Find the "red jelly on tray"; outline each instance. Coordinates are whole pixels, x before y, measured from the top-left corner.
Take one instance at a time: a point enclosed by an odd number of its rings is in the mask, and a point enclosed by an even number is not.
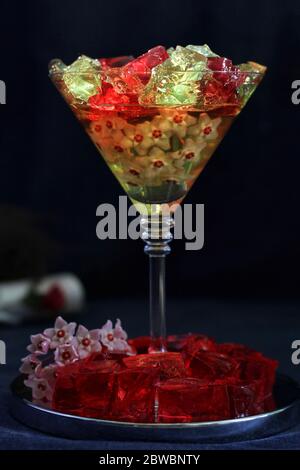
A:
[[[203,335],[191,335],[172,336],[168,337],[168,345],[171,352],[152,354],[145,353],[149,343],[149,338],[143,337],[130,340],[129,343],[136,355],[117,354],[105,352],[95,354],[87,358],[58,369],[53,398],[52,407],[58,411],[102,419],[109,419],[129,422],[160,423],[201,422],[243,417],[270,411],[274,405],[272,399],[272,390],[275,378],[276,361],[266,358],[261,354],[241,345],[235,344],[218,344]]]

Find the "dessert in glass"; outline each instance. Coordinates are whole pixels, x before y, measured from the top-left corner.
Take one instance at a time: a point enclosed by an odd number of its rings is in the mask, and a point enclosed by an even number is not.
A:
[[[57,318],[54,327],[32,336],[28,350],[30,354],[24,359],[20,370],[25,377],[25,385],[31,389],[32,401],[37,405],[46,406],[63,413],[97,419],[139,423],[167,424],[207,422],[248,416],[263,413],[274,408],[272,393],[277,362],[245,346],[231,343],[219,344],[212,339],[197,333],[172,336],[166,336],[165,311],[165,258],[169,251],[174,212],[202,171],[234,120],[238,115],[263,77],[266,68],[253,62],[235,66],[230,59],[218,56],[207,46],[190,46],[167,49],[159,45],[137,58],[126,56],[107,59],[93,59],[82,55],[68,67],[59,59],[51,61],[49,68],[51,79],[82,125],[116,178],[141,214],[142,237],[150,260],[150,336],[128,340],[119,320],[113,325],[109,319],[101,328],[90,331],[83,326]]]
[[[199,46],[189,45],[166,49],[161,46],[155,47],[139,57],[125,56],[107,59],[92,59],[83,55],[70,65],[65,65],[61,60],[55,59],[49,64],[50,78],[64,98],[130,199],[142,215],[141,224],[146,252],[150,259],[150,334],[152,339],[148,352],[166,352],[165,287],[165,257],[170,252],[171,229],[173,225],[172,215],[200,174],[232,124],[264,76],[265,67],[253,62],[235,66],[230,59],[217,56],[207,45]]]

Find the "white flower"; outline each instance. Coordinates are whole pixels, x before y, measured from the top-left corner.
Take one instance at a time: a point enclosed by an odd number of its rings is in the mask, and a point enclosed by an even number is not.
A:
[[[165,111],[162,109],[159,116],[156,118],[163,121],[165,127],[167,122],[170,130],[176,133],[178,137],[183,138],[186,136],[187,131],[189,127],[195,125],[197,122],[197,118],[185,111],[173,110],[167,110]],[[169,133],[172,134],[172,132]]]
[[[27,350],[32,353],[42,355],[42,354],[46,354],[49,350],[50,346],[50,339],[44,335],[42,334],[37,334],[35,335],[31,335],[30,340],[31,338],[31,343],[28,347],[27,345]]]
[[[222,120],[221,118],[211,119],[207,113],[200,113],[199,120],[197,124],[190,127],[186,133],[190,136],[197,136],[201,137],[205,141],[214,140],[218,138],[218,134],[217,130]]]
[[[52,388],[46,379],[33,376],[30,377],[24,381],[24,384],[28,387],[32,389],[32,398],[35,400],[40,400],[40,401],[45,403],[50,402],[52,400],[53,390]]]
[[[34,374],[37,368],[41,363],[41,362],[37,357],[35,354],[30,354],[21,360],[22,362],[22,364],[20,368],[19,367],[19,371],[23,374],[31,375]]]
[[[51,343],[50,342],[50,347],[54,349],[55,348],[63,344],[70,343],[72,342],[76,326],[76,323],[68,323],[61,317],[57,317],[55,323],[54,328],[49,328],[44,331],[44,336],[50,339]]]
[[[58,346],[55,352],[54,356],[56,364],[62,366],[76,361],[80,358],[77,352],[74,344],[65,344]]]
[[[109,351],[120,352],[130,352],[131,349],[127,342],[127,336],[126,332],[122,328],[119,318],[116,323],[114,329],[112,323],[109,319],[103,326],[100,331],[100,338],[103,345],[106,346]]]
[[[123,130],[125,135],[119,142],[121,148],[130,149],[132,154],[142,156],[148,155],[149,149],[154,146],[166,151],[170,149],[170,135],[171,127],[168,121],[160,117],[154,117],[152,121],[146,121],[135,126],[125,126]]]
[[[93,352],[98,352],[102,350],[101,345],[99,340],[100,334],[100,329],[95,329],[90,331],[82,325],[79,325],[74,343],[80,358],[84,358]]]
[[[174,161],[174,166],[178,168],[184,168],[186,173],[188,174],[190,169],[196,165],[201,161],[201,156],[202,150],[206,147],[206,143],[200,139],[194,138],[187,138],[184,146],[180,153]]]

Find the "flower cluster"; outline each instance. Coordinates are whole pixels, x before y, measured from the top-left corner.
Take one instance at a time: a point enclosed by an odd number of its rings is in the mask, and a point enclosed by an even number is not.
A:
[[[107,113],[103,118],[91,122],[88,131],[91,138],[98,148],[102,151],[105,158],[112,168],[117,177],[125,184],[136,186],[158,186],[165,182],[194,179],[196,175],[192,170],[200,170],[207,162],[222,136],[219,128],[223,118],[212,118],[206,113],[191,113],[171,109],[165,110],[161,109],[155,117],[150,116],[148,120],[137,123],[130,123],[115,115]]]
[[[132,348],[127,342],[127,333],[123,330],[120,319],[116,320],[115,327],[109,319],[100,329],[89,330],[80,324],[76,330],[76,323],[67,323],[62,317],[58,317],[55,322],[54,328],[45,329],[43,333],[31,335],[31,343],[27,348],[29,355],[22,359],[21,373],[27,376],[24,382],[26,386],[32,389],[32,397],[34,402],[46,406],[51,404],[54,386],[57,375],[57,369],[66,365],[87,357],[91,354],[97,352],[110,352],[132,354]]]

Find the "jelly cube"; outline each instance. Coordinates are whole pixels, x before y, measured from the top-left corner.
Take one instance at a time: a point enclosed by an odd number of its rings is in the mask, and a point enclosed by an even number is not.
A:
[[[221,384],[208,384],[201,380],[190,378],[184,379],[171,379],[163,383],[157,385],[156,399],[157,407],[157,421],[161,423],[214,421],[222,419],[226,419],[230,417],[230,406],[226,386]]]

